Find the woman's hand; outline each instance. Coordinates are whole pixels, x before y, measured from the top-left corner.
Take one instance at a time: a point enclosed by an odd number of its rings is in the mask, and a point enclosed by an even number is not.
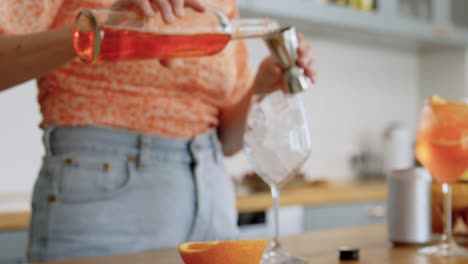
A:
[[[268,56],[268,57],[264,59],[259,68],[256,75],[253,86],[254,92],[256,94],[263,94],[271,92],[278,89],[287,90],[285,80],[283,76],[283,72],[279,66],[275,61],[272,56]],[[297,51],[299,59],[296,62],[297,66],[303,68],[306,76],[314,83],[316,79],[316,73],[314,65],[315,57],[310,45],[307,41],[302,34],[298,34],[299,46]]]
[[[165,22],[170,24],[170,23],[174,22],[175,16],[182,17],[184,14],[184,7],[189,7],[199,12],[204,12],[206,7],[197,0],[119,0],[114,4],[113,8],[118,10],[121,9],[135,9],[144,15],[150,17],[155,16],[159,12],[160,12]]]

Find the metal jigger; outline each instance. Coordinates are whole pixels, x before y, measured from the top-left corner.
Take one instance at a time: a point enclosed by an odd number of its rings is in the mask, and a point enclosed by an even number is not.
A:
[[[312,85],[308,77],[304,75],[304,70],[301,68],[296,66],[296,62],[298,58],[297,50],[299,45],[295,27],[287,27],[268,35],[264,39],[275,60],[284,72],[289,93],[293,94],[301,92],[307,89]]]

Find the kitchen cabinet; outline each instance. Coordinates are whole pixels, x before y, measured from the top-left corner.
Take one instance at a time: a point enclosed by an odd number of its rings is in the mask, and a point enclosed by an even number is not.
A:
[[[357,226],[370,224],[381,223],[385,222],[385,202],[381,201],[370,201],[372,202],[344,204],[340,204],[327,206],[311,207],[306,208],[304,212],[304,227],[303,231],[313,231],[336,228]]]
[[[240,239],[250,239],[270,237],[273,235],[274,231],[273,214],[273,209],[268,210],[263,212],[259,212],[251,213],[251,215],[262,216],[264,217],[255,217],[256,221],[254,223],[241,225],[239,226],[240,234]],[[281,207],[279,211],[279,221],[280,235],[283,236],[291,235],[300,233],[303,231],[304,221],[304,208],[301,206],[290,206],[286,207]]]
[[[348,203],[320,206],[305,207],[301,206],[281,207],[279,212],[280,224],[280,235],[283,236],[293,235],[308,231],[314,231],[337,228],[357,226],[370,224],[381,223],[385,222],[385,201],[367,201],[369,202]],[[250,239],[262,237],[271,237],[273,234],[273,214],[271,208],[265,212],[257,212],[251,214],[256,215],[264,213],[264,218],[251,224],[245,224],[240,226],[240,238],[245,239]]]
[[[27,245],[27,230],[18,230],[16,231],[8,231],[0,232],[0,264],[7,264],[24,263],[25,257],[25,253]]]
[[[326,1],[310,0],[239,0],[241,15],[250,16],[259,16],[264,15],[278,18],[282,24],[295,24],[301,31],[316,35],[325,34],[337,37],[350,37],[355,36],[369,40],[386,39],[395,43],[399,42],[406,43],[411,42],[419,45],[466,46],[468,42],[468,20],[464,12],[468,4],[463,0],[440,1],[436,0],[377,0],[377,7],[375,11],[364,12],[348,7],[326,3]],[[417,11],[411,11],[413,7]]]

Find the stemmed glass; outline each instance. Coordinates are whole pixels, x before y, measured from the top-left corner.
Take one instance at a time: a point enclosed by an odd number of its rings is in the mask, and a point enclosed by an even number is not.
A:
[[[439,242],[435,245],[420,249],[419,252],[426,255],[447,256],[468,256],[468,251],[458,246],[455,242],[452,236],[452,205],[451,184],[455,183],[468,169],[468,103],[451,101],[445,99],[439,96],[433,95],[424,104],[420,117],[417,135],[416,150],[416,154],[417,158],[422,165],[427,168],[435,179],[442,183],[444,214],[444,232]]]
[[[286,94],[280,91],[277,91],[265,97],[259,102],[252,106],[248,116],[246,132],[244,136],[244,149],[253,168],[258,175],[269,185],[273,199],[274,231],[274,236],[264,254],[262,260],[261,264],[274,263],[308,263],[302,258],[291,255],[281,248],[278,237],[279,235],[279,225],[278,212],[280,204],[280,188],[297,174],[302,165],[309,155],[311,147],[309,129],[306,116],[300,94]]]

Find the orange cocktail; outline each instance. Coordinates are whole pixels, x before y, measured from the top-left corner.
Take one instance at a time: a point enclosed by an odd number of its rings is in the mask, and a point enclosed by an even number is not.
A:
[[[451,185],[460,179],[468,169],[468,103],[450,101],[437,96],[433,96],[424,104],[419,122],[416,146],[416,155],[419,161],[432,175],[436,180],[442,183],[442,190],[444,198],[444,232],[438,244],[421,249],[419,252],[424,254],[442,256],[468,256],[468,251],[457,246],[452,237],[452,210]]]
[[[432,96],[427,104],[425,105],[421,114],[417,138],[416,151],[417,158],[422,165],[429,170],[433,177],[440,182],[447,183],[453,183],[460,179],[464,172],[468,170],[468,104],[449,101],[443,99],[437,96]]]

